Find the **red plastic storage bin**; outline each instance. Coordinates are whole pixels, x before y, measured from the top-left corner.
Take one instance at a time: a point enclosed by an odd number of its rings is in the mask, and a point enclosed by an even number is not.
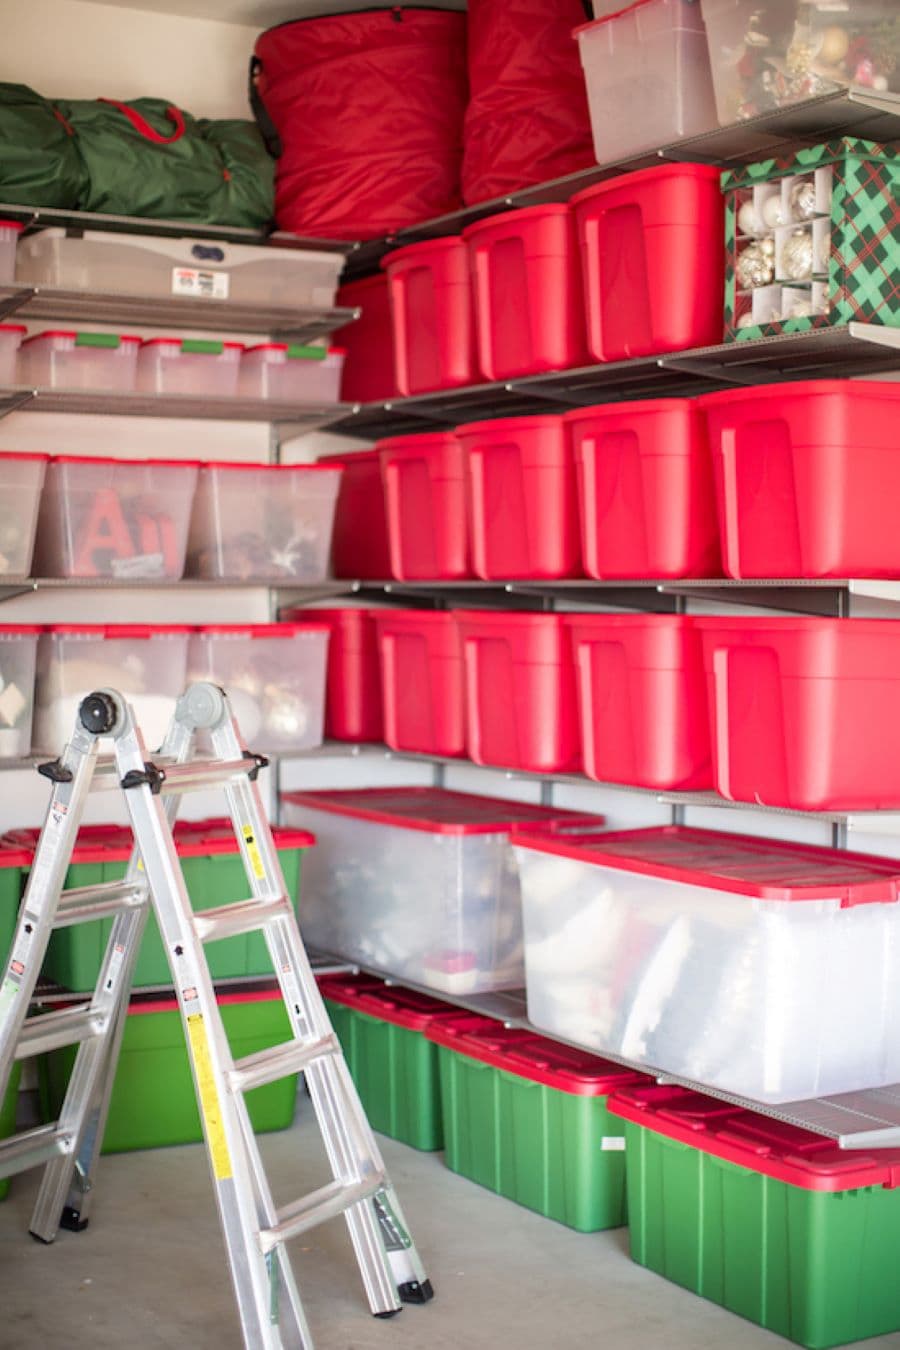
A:
[[[589,350],[597,361],[609,361],[719,343],[723,336],[724,252],[724,211],[717,167],[699,164],[669,164],[614,178],[577,194],[570,203],[575,212],[582,260]]]
[[[578,409],[563,417],[576,465],[583,563],[586,575],[602,579],[717,577],[721,570],[713,472],[703,415],[692,399],[663,399]]]
[[[343,741],[383,741],[383,727],[381,673],[374,611],[361,608],[301,609],[287,610],[281,617],[290,621],[314,620],[328,626],[331,634],[328,646],[327,683],[324,736]]]
[[[341,387],[341,400],[362,403],[392,399],[399,391],[395,377],[389,288],[387,276],[380,274],[344,283],[338,290],[335,303],[340,307],[361,309],[360,317],[334,333],[332,341],[346,351]]]
[[[478,764],[540,772],[577,771],[581,765],[574,661],[570,635],[561,616],[553,614],[455,611],[463,646],[466,680],[467,744],[470,758]]]
[[[465,752],[465,705],[462,648],[455,617],[450,613],[419,610],[400,610],[375,614],[381,663],[385,743],[395,750],[446,756],[463,756]]]
[[[460,442],[448,431],[381,440],[378,445],[386,503],[392,577],[401,580],[451,580],[470,576],[466,490],[466,454]]]
[[[896,714],[900,690],[900,624],[891,619],[767,618],[704,619],[700,621],[708,683],[715,785],[729,799],[804,810],[842,811],[900,807],[900,722]]]
[[[332,537],[332,569],[337,578],[384,580],[391,575],[390,553],[385,496],[378,449],[321,457],[320,465],[342,469]]]
[[[467,454],[470,496],[473,568],[479,577],[487,580],[509,578],[563,578],[581,575],[577,490],[574,460],[561,417],[535,416],[501,419],[464,425],[454,431]]]
[[[769,385],[712,395],[699,400],[709,421],[725,570],[731,577],[900,577],[900,541],[894,504],[900,497],[900,441],[896,428],[900,407],[900,386],[890,383],[827,380]]]
[[[418,242],[388,254],[382,263],[388,275],[393,331],[394,364],[397,383],[402,394],[409,395],[473,384],[480,379],[477,364],[473,304],[467,249],[461,235]]]
[[[580,260],[574,218],[566,204],[546,204],[501,214],[471,225],[462,233],[468,249],[474,295],[479,365],[486,379],[497,380],[583,365],[589,361],[585,329]]]
[[[655,789],[707,789],[713,787],[706,688],[700,632],[693,620],[683,616],[583,614],[568,617],[575,655],[584,769],[591,779]]]

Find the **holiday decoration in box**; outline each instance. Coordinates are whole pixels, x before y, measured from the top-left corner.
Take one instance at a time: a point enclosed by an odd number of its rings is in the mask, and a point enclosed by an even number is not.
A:
[[[900,327],[900,193],[900,148],[846,138],[726,172],[721,180],[726,201],[726,275],[725,308],[726,339],[736,341],[858,322]]]

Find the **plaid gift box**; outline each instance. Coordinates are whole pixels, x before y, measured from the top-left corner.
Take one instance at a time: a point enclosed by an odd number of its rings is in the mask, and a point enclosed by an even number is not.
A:
[[[723,173],[722,184],[726,202],[726,269],[725,322],[726,340],[743,340],[860,322],[899,327],[900,319],[900,148],[846,138]],[[738,259],[755,242],[768,250],[773,274],[769,283],[742,290]],[[811,252],[812,274],[803,270]],[[747,233],[748,221],[756,221],[752,233]]]

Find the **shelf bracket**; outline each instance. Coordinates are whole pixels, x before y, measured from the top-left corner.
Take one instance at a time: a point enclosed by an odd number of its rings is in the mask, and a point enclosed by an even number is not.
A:
[[[17,312],[31,301],[37,293],[37,289],[33,287],[17,289],[0,294],[0,319],[6,318]]]
[[[0,397],[0,420],[33,402],[38,397],[38,391],[33,389],[23,389],[13,392],[4,392]]]

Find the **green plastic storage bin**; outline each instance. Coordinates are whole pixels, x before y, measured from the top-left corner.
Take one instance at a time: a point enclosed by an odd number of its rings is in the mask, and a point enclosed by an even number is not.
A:
[[[383,981],[367,976],[329,976],[320,981],[320,990],[372,1128],[422,1151],[435,1151],[443,1147],[438,1048],[424,1033],[437,1021],[459,1018],[459,1009],[413,990],[386,985]]]
[[[175,999],[133,999],[126,1022],[102,1151],[109,1153],[195,1142],[203,1138],[180,1012]],[[278,991],[222,994],[218,1000],[233,1056],[238,1059],[289,1040],[292,1034],[284,1004]],[[282,1130],[291,1124],[295,1109],[297,1074],[246,1093],[245,1100],[256,1132]],[[58,1118],[76,1053],[71,1046],[46,1055],[41,1072],[42,1107],[47,1120]]]
[[[840,1151],[834,1140],[675,1086],[639,1086],[620,1091],[610,1101],[610,1111],[624,1120],[631,1252],[634,1261],[768,1329],[815,1350],[900,1330],[900,1285],[896,1279],[896,1255],[900,1241],[900,1150]]]
[[[230,821],[176,822],[175,837],[193,907],[198,911],[248,898],[251,890]],[[113,922],[108,918],[55,931],[51,937],[43,969],[44,976],[73,991],[83,992],[94,988]],[[123,879],[133,843],[129,826],[98,825],[81,827],[65,884],[67,888],[93,885]],[[223,979],[273,973],[263,934],[253,933],[206,944],[206,953],[212,978]],[[154,917],[150,914],[132,980],[135,988],[171,985],[170,967]],[[289,893],[296,906],[302,852],[315,838],[304,830],[274,828],[273,833]],[[21,830],[5,836],[11,842],[35,849],[40,830]]]
[[[522,1030],[509,1030],[488,1018],[470,1015],[435,1023],[426,1034],[439,1045],[446,1164],[454,1171],[526,1207],[584,1233],[617,1227],[626,1222],[624,1157],[621,1125],[607,1113],[607,1093],[625,1084],[645,1081],[634,1071]]]

